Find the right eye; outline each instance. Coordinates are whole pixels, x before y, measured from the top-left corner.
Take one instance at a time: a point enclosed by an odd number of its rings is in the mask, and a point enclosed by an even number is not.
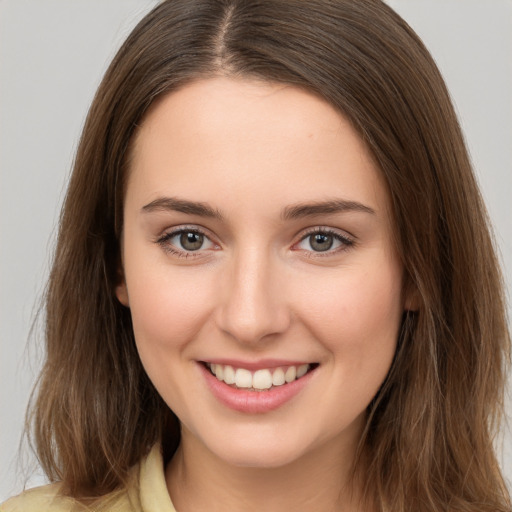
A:
[[[202,248],[205,241],[205,237],[203,234],[196,232],[189,231],[187,232],[183,232],[171,238],[170,242],[176,245],[178,242],[182,249],[188,251],[196,251]]]
[[[181,228],[164,234],[157,242],[167,251],[180,256],[187,257],[192,255],[200,251],[214,248],[215,245],[206,235],[196,228],[192,229],[187,229]]]

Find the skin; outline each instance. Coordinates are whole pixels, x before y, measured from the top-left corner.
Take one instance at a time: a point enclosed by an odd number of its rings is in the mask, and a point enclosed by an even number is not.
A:
[[[136,136],[125,198],[122,246],[123,280],[116,290],[119,300],[131,309],[136,342],[143,365],[159,393],[182,421],[182,443],[165,472],[173,503],[180,512],[192,510],[357,510],[358,485],[348,492],[348,475],[365,419],[365,411],[388,372],[394,354],[402,311],[410,306],[402,293],[402,268],[393,245],[387,188],[367,149],[351,125],[325,101],[296,87],[218,77],[194,82],[160,100],[146,116]],[[198,362],[220,357],[256,361],[265,357],[319,363],[304,389],[282,407],[266,413],[248,414],[230,409],[215,399],[206,385]],[[362,208],[285,217],[282,212],[294,206],[336,200],[358,203]],[[215,217],[146,205],[171,197],[206,204],[219,215]],[[331,250],[313,251],[311,230],[328,229],[349,239],[351,243],[335,241]],[[208,236],[199,250],[187,252],[173,232],[197,227]]]

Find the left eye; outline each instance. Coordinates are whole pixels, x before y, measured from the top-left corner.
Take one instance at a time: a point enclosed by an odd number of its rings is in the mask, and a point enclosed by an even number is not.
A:
[[[213,242],[205,235],[200,232],[192,230],[182,230],[177,232],[171,233],[165,236],[165,242],[175,247],[179,250],[186,252],[193,252],[208,249],[214,246]]]
[[[347,247],[353,244],[351,240],[337,233],[319,231],[309,234],[302,239],[297,246],[299,249],[316,252],[325,252],[338,249],[343,247]]]

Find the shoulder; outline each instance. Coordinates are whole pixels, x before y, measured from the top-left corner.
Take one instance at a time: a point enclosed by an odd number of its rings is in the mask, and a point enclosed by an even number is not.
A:
[[[174,508],[168,493],[165,479],[164,466],[160,445],[155,445],[143,460],[132,468],[127,483],[127,487],[118,489],[88,505],[82,503],[61,493],[61,485],[56,483],[28,490],[0,505],[0,512],[148,512],[157,510],[161,512],[176,512]]]
[[[63,511],[70,511],[74,500],[60,495],[60,484],[51,484],[28,490],[12,498],[0,505],[0,512],[22,512],[40,511],[45,510],[58,512]]]
[[[80,502],[75,499],[61,494],[60,489],[61,485],[57,483],[35,488],[26,491],[17,496],[11,498],[0,505],[0,512],[94,512],[98,511],[132,512],[137,509],[133,508],[133,504],[129,498],[126,491],[116,492],[101,498],[92,505],[88,506]]]

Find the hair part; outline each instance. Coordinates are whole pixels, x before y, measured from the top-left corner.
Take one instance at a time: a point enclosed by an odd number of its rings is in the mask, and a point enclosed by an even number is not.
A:
[[[179,421],[159,396],[144,371],[135,346],[129,310],[118,303],[113,290],[118,283],[124,195],[133,139],[149,108],[160,98],[192,81],[220,75],[288,84],[323,97],[354,125],[384,175],[390,193],[397,248],[404,267],[406,291],[415,290],[420,304],[417,312],[405,312],[395,359],[386,381],[368,409],[368,419],[353,472],[364,471],[365,499],[379,510],[396,512],[437,510],[510,511],[510,501],[492,445],[503,411],[503,393],[510,348],[502,281],[487,217],[449,95],[434,61],[412,29],[390,8],[379,0],[253,0],[178,0],[162,2],[136,26],[110,65],[92,103],[82,135],[60,221],[60,230],[46,297],[46,358],[30,420],[40,462],[51,480],[62,480],[64,492],[76,497],[102,496],[127,482],[129,468],[138,462],[156,442],[163,442],[169,458],[179,443]]]

